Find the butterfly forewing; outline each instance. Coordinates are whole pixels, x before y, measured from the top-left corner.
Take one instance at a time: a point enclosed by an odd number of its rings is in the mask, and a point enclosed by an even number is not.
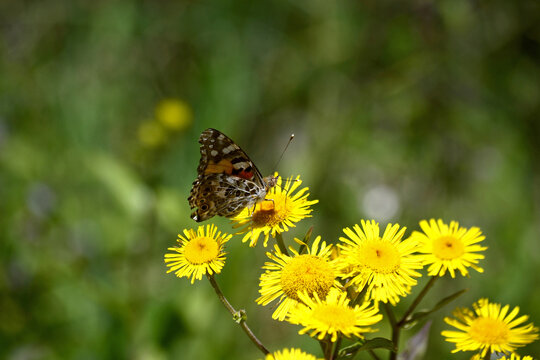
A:
[[[246,207],[263,200],[269,188],[275,185],[275,180],[272,176],[269,180],[264,179],[256,167],[243,150],[224,134],[214,129],[206,129],[199,138],[201,157],[198,169],[198,176],[194,183],[188,200],[192,209],[196,208],[191,217],[198,222],[206,220],[216,215],[230,217],[237,215]]]

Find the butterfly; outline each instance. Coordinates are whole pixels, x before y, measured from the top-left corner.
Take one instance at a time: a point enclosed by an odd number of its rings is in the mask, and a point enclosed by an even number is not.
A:
[[[200,222],[211,218],[216,215],[227,217],[232,217],[238,214],[245,208],[263,201],[268,191],[277,184],[277,178],[273,176],[263,177],[258,169],[242,149],[231,139],[216,129],[209,128],[201,133],[199,140],[201,157],[197,171],[198,177],[194,182],[188,199],[191,209],[196,208],[190,217],[196,221]]]

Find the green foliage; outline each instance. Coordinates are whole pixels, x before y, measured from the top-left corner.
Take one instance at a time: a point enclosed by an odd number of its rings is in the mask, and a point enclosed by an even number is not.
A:
[[[485,273],[454,281],[441,280],[433,290],[433,302],[464,287],[472,289],[453,303],[469,304],[480,297],[517,306],[538,326],[540,322],[540,241],[540,84],[539,3],[532,2],[442,0],[436,2],[362,1],[255,2],[249,1],[61,1],[20,2],[7,0],[0,5],[0,325],[0,358],[79,359],[253,359],[261,356],[222,309],[207,283],[197,286],[165,274],[163,255],[181,229],[194,226],[186,199],[199,161],[197,137],[207,127],[219,128],[239,143],[268,175],[290,133],[297,135],[277,170],[284,175],[301,174],[313,197],[320,200],[314,218],[295,234],[299,239],[310,225],[330,243],[338,239],[342,228],[374,216],[416,229],[419,219],[434,217],[480,227],[486,236]],[[271,348],[293,345],[317,353],[310,340],[296,335],[289,325],[269,321],[271,310],[255,305],[255,285],[265,258],[261,247],[253,251],[234,239],[228,245],[229,261],[219,281],[235,305],[246,309],[253,330]],[[140,127],[153,119],[155,106],[165,98],[181,99],[193,110],[193,124],[179,131],[164,128],[157,146],[141,142]],[[435,320],[425,358],[448,358],[451,345],[437,339],[444,324]],[[540,354],[538,341],[524,349],[522,353]],[[374,194],[375,204],[391,204],[381,213],[367,194]],[[450,312],[448,305],[437,313],[438,320]]]
[[[467,289],[463,289],[440,300],[432,309],[428,310],[420,311],[416,312],[412,315],[410,319],[405,319],[405,324],[414,323],[437,311],[441,309],[446,305],[452,302],[467,291]]]

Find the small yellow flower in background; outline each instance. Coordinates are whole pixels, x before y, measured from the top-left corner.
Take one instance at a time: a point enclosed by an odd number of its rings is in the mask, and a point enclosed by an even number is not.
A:
[[[290,349],[284,349],[281,351],[277,351],[271,354],[266,355],[265,360],[318,360],[316,357],[310,354],[306,353],[299,349],[292,348]]]
[[[411,236],[419,241],[420,245],[419,252],[425,255],[420,255],[424,265],[429,265],[428,272],[429,276],[443,276],[447,270],[454,279],[456,269],[464,276],[468,275],[467,267],[470,267],[479,272],[483,272],[483,269],[477,265],[480,259],[484,259],[484,255],[478,253],[487,249],[487,247],[480,246],[479,243],[485,239],[479,228],[475,227],[468,229],[459,226],[458,222],[451,221],[449,226],[441,220],[430,219],[429,223],[425,220],[421,221],[420,225],[424,233],[415,231]]]
[[[406,296],[417,282],[414,278],[422,275],[414,269],[421,269],[422,265],[418,257],[412,254],[417,251],[417,241],[411,238],[401,241],[406,228],[399,229],[399,225],[388,224],[381,238],[379,224],[374,221],[367,221],[361,220],[362,228],[356,224],[351,231],[350,227],[343,230],[348,237],[339,237],[342,244],[338,245],[341,250],[341,255],[340,259],[342,271],[341,277],[351,279],[351,284],[357,285],[359,289],[367,288],[366,298],[376,301],[389,302],[394,305],[399,301],[399,296]]]
[[[155,119],[166,128],[171,130],[178,131],[184,130],[186,128],[192,123],[192,111],[188,104],[178,99],[164,99],[158,103],[155,109]]]
[[[507,354],[512,352],[517,348],[532,342],[538,338],[538,328],[534,327],[532,323],[522,326],[518,326],[529,320],[527,315],[516,318],[519,311],[519,307],[515,307],[509,314],[509,305],[504,306],[501,310],[501,305],[496,303],[491,303],[486,299],[481,299],[472,305],[475,312],[467,308],[457,308],[452,315],[458,319],[446,318],[444,322],[462,331],[443,331],[442,335],[447,338],[445,340],[456,344],[456,348],[451,352],[466,351],[480,351],[481,358],[487,353],[497,352]]]
[[[276,245],[274,253],[267,252],[267,256],[274,262],[266,262],[263,268],[267,271],[261,275],[259,292],[261,296],[255,302],[264,306],[279,298],[279,305],[271,317],[283,322],[292,307],[296,306],[299,300],[298,293],[305,291],[309,294],[317,293],[320,298],[324,299],[332,287],[340,287],[339,283],[336,278],[338,272],[337,263],[331,260],[332,245],[328,245],[317,236],[307,254],[298,254],[294,249],[290,249],[294,256],[283,254]]]
[[[334,288],[332,288],[325,300],[321,300],[315,292],[314,299],[310,298],[306,293],[299,294],[302,303],[298,303],[298,305],[290,311],[287,320],[292,323],[302,325],[304,328],[299,331],[300,335],[310,332],[310,336],[315,337],[319,340],[324,339],[328,334],[332,342],[336,341],[339,334],[349,337],[354,336],[359,338],[363,338],[363,333],[378,331],[369,327],[382,319],[382,315],[378,313],[378,308],[372,305],[368,302],[352,307],[348,306],[350,301],[347,297],[347,293]]]
[[[138,138],[141,144],[146,147],[152,148],[157,147],[162,145],[166,142],[167,136],[163,128],[160,124],[153,120],[147,120],[139,125],[138,132]]]
[[[255,247],[261,234],[264,234],[264,241],[263,245],[266,247],[270,236],[274,237],[278,233],[286,232],[298,222],[307,217],[311,217],[311,205],[318,203],[318,200],[307,200],[309,187],[303,188],[294,193],[299,188],[302,183],[298,175],[296,179],[288,178],[282,187],[282,179],[279,175],[276,186],[269,190],[264,200],[253,207],[247,207],[240,214],[233,218],[235,228],[245,226],[238,233],[246,233],[242,240],[243,242],[250,241],[250,246]],[[274,176],[278,176],[277,172]]]
[[[225,261],[224,243],[230,240],[232,236],[217,231],[217,227],[212,224],[205,226],[199,226],[196,232],[192,229],[184,229],[184,236],[178,234],[178,239],[179,247],[167,248],[175,253],[165,253],[165,263],[169,268],[167,273],[174,272],[179,277],[186,277],[191,278],[192,285],[196,279],[201,280],[203,275],[207,274],[210,275],[220,273],[224,265]]]

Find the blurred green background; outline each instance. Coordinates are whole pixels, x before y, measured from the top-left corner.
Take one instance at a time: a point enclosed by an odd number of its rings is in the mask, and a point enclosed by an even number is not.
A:
[[[486,236],[485,273],[439,282],[424,306],[464,287],[471,289],[454,304],[468,306],[481,297],[517,306],[540,325],[540,5],[539,1],[427,1],[182,1],[7,1],[0,2],[0,358],[12,359],[254,359],[262,357],[225,312],[206,280],[193,285],[166,272],[162,257],[182,229],[195,226],[186,200],[199,162],[198,135],[209,126],[227,133],[250,154],[265,175],[270,174],[291,132],[297,135],[277,169],[284,176],[300,174],[317,203],[312,219],[303,221],[285,237],[300,236],[312,225],[325,240],[335,243],[343,228],[373,217],[382,223],[397,222],[413,231],[420,220],[433,217],[481,228]],[[253,330],[271,350],[296,345],[319,355],[318,343],[298,334],[296,326],[270,321],[271,308],[256,306],[258,280],[265,257],[262,246],[251,250],[237,238],[229,243],[227,265],[218,280],[234,306],[246,309]],[[441,340],[442,317],[451,313],[453,304],[436,314],[425,359],[453,358],[468,359],[470,354],[449,355],[452,345]],[[540,342],[528,346],[521,354],[540,354]],[[223,231],[233,231],[226,219],[215,220]],[[387,335],[387,326],[381,325],[381,336]]]

